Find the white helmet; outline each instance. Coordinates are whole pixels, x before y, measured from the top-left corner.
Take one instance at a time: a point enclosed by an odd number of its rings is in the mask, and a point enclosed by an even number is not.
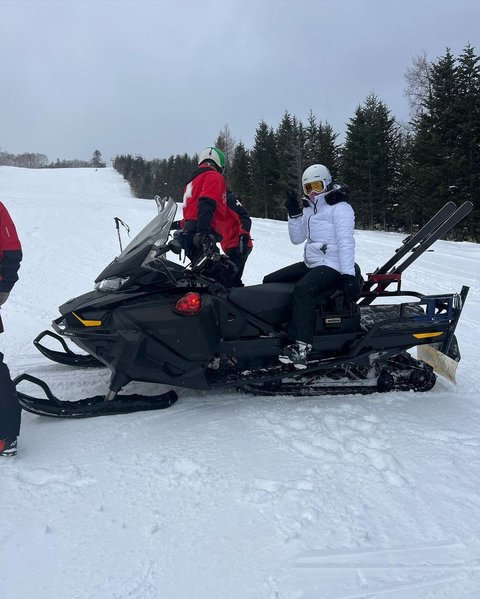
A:
[[[323,165],[319,164],[315,164],[308,167],[304,172],[302,176],[302,185],[303,191],[306,196],[313,192],[320,193],[327,191],[332,182],[332,177],[328,169]]]
[[[200,152],[198,160],[199,165],[203,162],[208,160],[214,163],[222,173],[225,166],[225,157],[223,152],[219,148],[215,147],[208,147]]]

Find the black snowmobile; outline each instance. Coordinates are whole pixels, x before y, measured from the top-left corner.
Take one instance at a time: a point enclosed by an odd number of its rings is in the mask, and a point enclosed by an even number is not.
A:
[[[450,201],[419,231],[406,238],[391,258],[364,281],[359,302],[345,305],[342,293],[338,291],[319,302],[314,341],[307,368],[299,370],[278,361],[279,353],[287,342],[286,331],[290,316],[290,299],[294,284],[269,283],[229,289],[225,282],[232,265],[224,255],[210,251],[186,267],[167,258],[167,251],[179,251],[175,238],[169,240],[170,228],[176,212],[176,203],[171,199],[157,200],[158,214],[97,277],[94,290],[68,301],[59,308],[61,316],[51,323],[55,332],[42,331],[33,343],[47,357],[62,364],[82,366],[107,366],[112,373],[107,395],[66,402],[55,397],[45,381],[24,373],[15,379],[19,401],[25,410],[38,414],[60,417],[84,417],[169,407],[178,399],[175,390],[155,396],[125,395],[119,392],[132,380],[196,389],[228,388],[261,395],[313,395],[385,392],[397,390],[427,391],[435,385],[436,377],[432,365],[452,379],[460,356],[454,333],[468,292],[467,286],[459,293],[429,295],[401,289],[401,274],[413,261],[471,211],[473,205],[468,201],[458,207]],[[42,387],[45,397],[35,397],[18,390],[19,384],[26,381]],[[54,351],[41,342],[47,336],[62,346]],[[64,339],[70,339],[87,354],[74,353]],[[416,359],[407,351],[416,346],[422,359]],[[399,304],[400,296],[413,299]]]

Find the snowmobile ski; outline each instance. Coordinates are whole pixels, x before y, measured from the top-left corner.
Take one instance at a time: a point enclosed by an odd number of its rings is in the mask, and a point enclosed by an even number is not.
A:
[[[172,390],[162,394],[151,396],[146,396],[137,394],[123,395],[117,395],[114,400],[106,401],[105,396],[100,395],[75,401],[61,401],[53,394],[45,382],[31,375],[21,374],[13,380],[15,386],[25,380],[42,388],[45,394],[46,398],[37,398],[17,390],[18,400],[23,409],[33,414],[61,418],[84,418],[97,416],[125,414],[140,411],[163,409],[170,407],[178,400],[178,394]]]

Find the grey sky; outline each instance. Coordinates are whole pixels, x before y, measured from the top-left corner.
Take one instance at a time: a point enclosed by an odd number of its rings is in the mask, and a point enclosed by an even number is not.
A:
[[[226,122],[233,136],[251,149],[256,127],[262,118],[275,128],[286,110],[306,122],[310,108],[320,120],[328,120],[341,137],[357,105],[373,90],[400,120],[408,120],[408,104],[404,94],[404,76],[414,57],[425,52],[431,60],[443,55],[448,45],[456,56],[470,42],[480,54],[480,0],[294,0],[148,1],[0,0],[0,149],[11,153],[42,152],[51,160],[69,158],[89,159],[96,148],[107,160],[121,153],[142,154],[146,159],[180,153],[194,153],[213,142]]]

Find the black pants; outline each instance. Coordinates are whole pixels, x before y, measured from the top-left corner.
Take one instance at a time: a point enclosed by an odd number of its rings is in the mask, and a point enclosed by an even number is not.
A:
[[[292,315],[288,333],[291,340],[302,341],[311,345],[313,341],[316,313],[315,309],[318,304],[337,289],[341,280],[339,272],[332,268],[324,266],[309,268],[301,261],[267,275],[263,280],[264,283],[282,282],[287,283],[296,283],[292,297]]]
[[[239,253],[237,248],[232,248],[227,250],[226,254],[230,260],[234,263],[237,268],[237,272],[232,281],[231,286],[234,287],[239,287],[243,286],[242,278],[245,265],[252,248],[247,248],[246,252],[242,254]]]
[[[3,354],[0,352],[0,439],[5,439],[18,436],[20,430],[21,414],[21,407],[18,401],[16,391],[11,379],[8,367],[3,361]]]

